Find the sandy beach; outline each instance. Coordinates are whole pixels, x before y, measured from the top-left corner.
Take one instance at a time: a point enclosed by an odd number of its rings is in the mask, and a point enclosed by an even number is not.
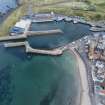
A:
[[[75,48],[69,47],[69,50],[73,52],[76,57],[78,64],[79,70],[78,68],[79,71],[81,82],[82,91],[80,99],[82,99],[80,101],[80,105],[91,105],[91,100],[89,94],[89,89],[87,76],[86,69],[85,65],[79,54],[73,49]]]

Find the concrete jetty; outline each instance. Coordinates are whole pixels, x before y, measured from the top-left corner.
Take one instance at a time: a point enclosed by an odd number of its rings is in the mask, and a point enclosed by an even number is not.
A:
[[[5,41],[15,40],[22,39],[26,39],[28,37],[24,35],[18,35],[16,36],[8,36],[0,37],[0,42]]]
[[[8,43],[4,43],[4,47],[8,48],[9,47],[14,47],[25,46],[25,42],[10,42]]]
[[[40,35],[45,35],[52,34],[63,33],[63,31],[59,29],[54,29],[56,30],[51,30],[39,31],[28,31],[25,33],[27,36]]]
[[[63,52],[64,51],[60,48],[55,49],[51,50],[47,50],[35,49],[31,47],[27,41],[25,42],[14,42],[10,43],[12,42],[8,43],[4,43],[4,47],[9,48],[10,47],[14,47],[25,46],[26,50],[26,53],[35,53],[39,54],[52,55],[56,56],[57,55],[61,55]]]
[[[20,35],[9,36],[9,35],[4,37],[0,37],[0,42],[5,41],[17,40],[21,39],[25,39],[29,36],[43,35],[51,35],[49,34],[53,35],[57,33],[63,33],[63,31],[59,29],[54,29],[56,30],[52,30],[38,31],[25,31],[25,33]]]
[[[53,19],[33,19],[32,22],[38,23],[51,22],[55,20],[55,18],[51,18]]]
[[[45,14],[41,13],[42,14],[39,13],[34,15],[32,19],[32,22],[42,22],[40,23],[44,22],[48,22],[56,20],[55,19],[55,15],[52,11],[52,13],[43,13]]]
[[[89,21],[85,21],[84,23],[91,26],[91,27],[95,27],[96,26],[95,22]]]
[[[45,50],[35,49],[31,47],[30,46],[28,42],[26,42],[26,52],[29,53],[36,53],[40,54],[53,55],[61,55],[63,53],[62,50],[58,49],[49,50]]]

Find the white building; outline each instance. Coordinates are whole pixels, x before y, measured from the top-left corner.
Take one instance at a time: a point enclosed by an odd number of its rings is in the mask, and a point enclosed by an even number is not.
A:
[[[31,22],[32,21],[28,19],[26,20],[21,20],[15,24],[15,27],[17,27],[25,29]]]

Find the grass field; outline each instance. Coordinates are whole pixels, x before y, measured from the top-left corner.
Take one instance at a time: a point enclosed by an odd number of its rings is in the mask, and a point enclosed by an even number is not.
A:
[[[83,16],[85,19],[90,20],[104,20],[105,18],[105,0],[88,0],[88,2],[75,2],[80,0],[74,0],[76,1],[72,0],[21,0],[21,4],[22,3],[20,7],[18,8],[9,16],[7,18],[0,26],[0,36],[3,36],[8,34],[9,30],[16,22],[17,21],[19,20],[21,16],[26,15],[29,7],[29,3],[30,4],[34,5],[32,7],[32,12],[36,13],[41,12],[49,12],[54,11],[56,13],[62,14],[70,16],[71,15],[76,16],[74,15]]]

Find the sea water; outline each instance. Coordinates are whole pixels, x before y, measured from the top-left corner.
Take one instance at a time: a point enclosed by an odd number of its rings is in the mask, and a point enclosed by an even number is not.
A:
[[[38,54],[26,54],[25,52],[25,48],[21,47],[13,48],[4,48],[2,44],[1,43],[0,50],[0,105],[76,105],[77,97],[77,96],[79,92],[80,85],[78,81],[79,77],[77,73],[77,69],[78,69],[76,60],[75,56],[71,53],[66,51],[63,55],[59,56],[42,55]],[[30,45],[35,48],[47,48],[49,49],[64,45],[77,39],[89,34],[90,33],[89,28],[89,26],[82,24],[77,24],[69,23],[62,21],[61,22],[57,22],[37,23],[33,23],[31,28],[29,29],[32,30],[41,30],[54,29],[58,28],[62,30],[64,33],[60,35],[60,34],[56,35],[38,36],[29,38],[27,41],[29,41]]]

